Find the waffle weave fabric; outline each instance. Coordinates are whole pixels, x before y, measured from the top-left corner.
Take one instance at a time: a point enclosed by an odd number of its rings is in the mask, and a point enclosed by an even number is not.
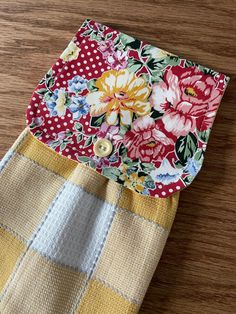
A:
[[[165,198],[150,198],[139,194],[103,176],[92,169],[60,155],[35,138],[26,128],[0,163],[0,312],[4,314],[45,314],[49,313],[100,314],[124,314],[137,313],[150,281],[159,261],[178,206],[179,192]]]

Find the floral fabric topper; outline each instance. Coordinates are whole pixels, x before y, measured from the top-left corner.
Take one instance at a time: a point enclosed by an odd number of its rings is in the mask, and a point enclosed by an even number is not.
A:
[[[226,75],[174,55],[132,37],[90,20],[85,20],[80,29],[57,61],[39,83],[33,94],[27,110],[27,122],[32,133],[41,141],[59,153],[91,167],[103,175],[139,193],[155,197],[166,197],[187,186],[191,183],[201,168],[210,132],[216,113],[229,79]],[[108,157],[99,157],[94,154],[93,145],[99,138],[106,138],[113,143],[113,152]]]

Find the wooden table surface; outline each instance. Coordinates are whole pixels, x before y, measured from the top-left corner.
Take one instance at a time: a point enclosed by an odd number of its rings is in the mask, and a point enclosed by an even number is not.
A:
[[[227,74],[232,78],[226,91],[213,128],[203,168],[194,183],[186,190],[181,193],[180,204],[174,225],[160,263],[155,273],[141,309],[141,313],[222,314],[236,313],[236,85],[236,56],[236,0],[212,1],[158,1],[152,0],[120,1],[70,0],[64,1],[0,0],[0,156],[1,158],[25,126],[24,113],[34,87],[65,47],[85,18],[91,18],[147,41],[166,50]]]

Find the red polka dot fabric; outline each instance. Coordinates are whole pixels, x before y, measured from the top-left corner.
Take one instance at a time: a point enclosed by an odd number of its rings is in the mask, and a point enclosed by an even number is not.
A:
[[[58,153],[91,167],[103,175],[143,195],[155,197],[166,197],[188,186],[196,176],[202,165],[210,132],[220,103],[229,80],[226,75],[172,54],[106,26],[91,20],[85,20],[75,36],[56,62],[40,81],[33,94],[27,110],[27,123],[33,135]],[[113,149],[109,156],[99,157],[94,150],[94,143],[103,138],[111,141]]]

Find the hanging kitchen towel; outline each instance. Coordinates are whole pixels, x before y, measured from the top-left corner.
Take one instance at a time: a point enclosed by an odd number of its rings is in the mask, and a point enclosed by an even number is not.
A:
[[[190,185],[201,168],[210,132],[221,100],[229,80],[226,75],[172,54],[91,20],[85,20],[75,36],[56,62],[46,74],[34,91],[27,110],[27,126],[0,163],[0,313],[5,314],[61,314],[124,314],[137,313],[161,255],[178,207],[180,190]]]

